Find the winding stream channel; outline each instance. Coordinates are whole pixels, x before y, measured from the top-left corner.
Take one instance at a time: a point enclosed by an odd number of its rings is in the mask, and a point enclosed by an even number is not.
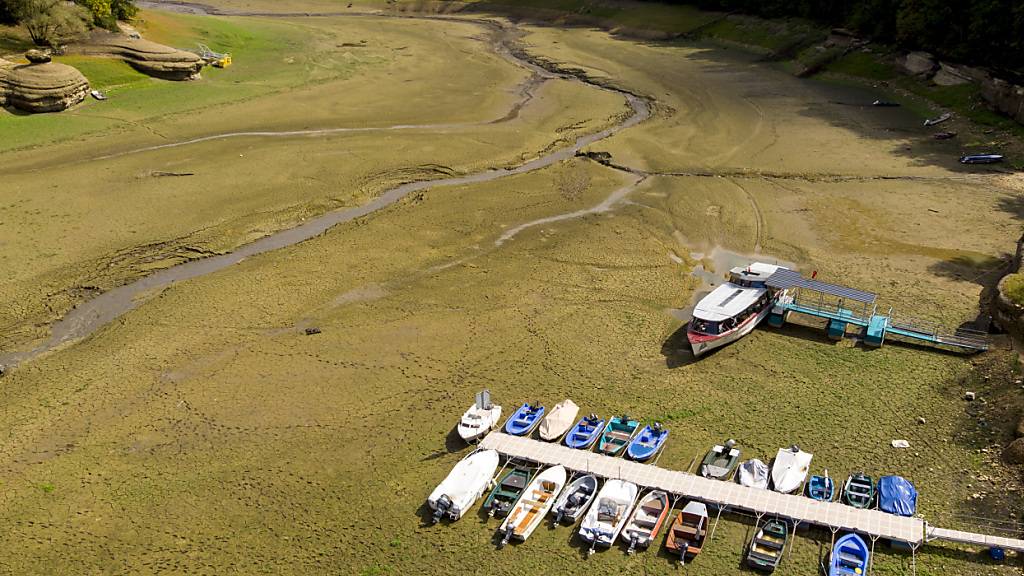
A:
[[[599,132],[579,137],[572,145],[558,149],[514,168],[493,169],[455,177],[407,183],[391,189],[364,205],[330,212],[306,221],[300,225],[274,233],[224,254],[187,262],[157,272],[99,295],[79,305],[51,326],[51,335],[35,348],[0,355],[0,364],[10,367],[32,359],[66,343],[85,338],[139,305],[158,290],[179,282],[211,274],[254,256],[300,243],[320,235],[333,227],[374,213],[397,202],[409,194],[434,187],[483,183],[539,170],[573,157],[585,147],[646,120],[651,114],[651,101],[621,89],[598,84],[582,76],[551,72],[529,55],[514,49],[510,26],[492,20],[422,16],[426,19],[447,19],[476,24],[493,32],[495,40],[488,45],[504,58],[530,71],[543,81],[559,78],[582,83],[596,89],[614,92],[624,97],[632,113],[617,124]],[[529,227],[607,211],[643,181],[643,176],[634,174],[634,180],[594,207],[544,218],[519,225],[503,233],[494,245],[499,246]],[[383,14],[269,14],[212,12],[205,6],[180,2],[139,2],[147,7],[188,9],[193,13],[277,17],[367,16],[389,17]],[[334,133],[348,129],[331,128],[318,131],[301,131],[229,133],[208,136],[178,143],[166,144],[122,153],[117,155],[154,150],[215,139],[242,136],[293,136]],[[516,103],[512,110],[516,113],[523,103]],[[523,90],[525,98],[529,99],[529,88]],[[408,128],[404,126],[383,129]]]

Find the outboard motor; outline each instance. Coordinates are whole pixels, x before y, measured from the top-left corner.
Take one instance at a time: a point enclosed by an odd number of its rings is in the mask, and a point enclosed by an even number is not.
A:
[[[445,516],[452,508],[453,504],[450,498],[446,495],[442,495],[435,504],[435,507],[433,515],[433,523],[435,524],[439,522],[443,516]]]
[[[499,545],[499,548],[505,546],[509,542],[514,531],[514,529],[512,526],[508,526],[505,531],[504,536]]]

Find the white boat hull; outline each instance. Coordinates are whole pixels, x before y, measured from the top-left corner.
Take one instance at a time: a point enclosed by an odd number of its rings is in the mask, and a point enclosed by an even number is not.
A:
[[[691,346],[695,356],[700,356],[718,348],[722,347],[735,341],[749,334],[760,323],[765,319],[773,307],[769,305],[763,310],[735,328],[714,338],[698,342],[694,342],[691,338]]]
[[[590,507],[579,529],[579,533],[583,540],[592,544],[592,546],[610,547],[626,524],[638,494],[638,487],[632,483],[616,479],[611,479],[606,482]],[[609,517],[602,513],[609,510],[614,513]]]
[[[477,441],[485,435],[497,425],[501,418],[502,412],[502,406],[493,406],[489,409],[480,409],[473,405],[464,413],[457,427],[457,431],[460,437],[468,443]]]
[[[514,527],[510,537],[517,540],[525,541],[539,525],[555,503],[567,480],[567,472],[563,466],[554,466],[539,474],[527,487],[499,528],[499,532],[505,533],[510,527]],[[544,482],[550,483],[550,496],[543,502],[539,502],[534,498],[537,494],[545,491]]]
[[[795,451],[788,449],[780,449],[772,466],[771,475],[774,490],[781,493],[791,493],[800,488],[807,476],[813,455],[799,450]]]
[[[471,506],[479,499],[490,484],[499,464],[499,454],[493,450],[481,450],[471,454],[455,465],[450,473],[434,490],[427,499],[427,503],[432,510],[437,510],[438,502],[444,497],[451,501],[451,506],[446,510],[446,514],[452,521],[460,519]]]

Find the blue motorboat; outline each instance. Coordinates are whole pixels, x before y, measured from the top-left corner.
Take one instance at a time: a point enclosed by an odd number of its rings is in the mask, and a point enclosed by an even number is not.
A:
[[[663,427],[659,422],[654,424],[645,426],[641,431],[629,444],[627,448],[627,455],[631,458],[638,461],[646,461],[653,457],[661,448],[668,437],[669,431]]]
[[[567,434],[565,438],[565,444],[571,448],[582,449],[589,449],[595,442],[600,435],[605,425],[605,421],[595,414],[591,414],[580,419]]]
[[[806,486],[806,495],[815,500],[827,502],[833,501],[836,493],[835,488],[835,484],[832,478],[828,476],[827,471],[825,476],[812,475]]]
[[[544,407],[538,404],[532,405],[528,403],[524,403],[520,408],[518,408],[506,422],[504,429],[509,434],[520,436],[525,436],[530,434],[539,424],[545,411]]]
[[[867,570],[870,552],[868,547],[861,537],[851,533],[840,538],[833,547],[830,560],[828,576],[863,576]]]

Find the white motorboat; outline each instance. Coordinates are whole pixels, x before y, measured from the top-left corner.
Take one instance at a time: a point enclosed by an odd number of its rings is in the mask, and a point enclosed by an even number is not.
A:
[[[552,511],[556,516],[554,521],[556,524],[565,520],[574,523],[585,512],[597,493],[598,479],[594,474],[587,474],[572,481],[560,495],[553,506]]]
[[[478,500],[489,485],[499,464],[499,453],[494,450],[478,450],[469,455],[456,464],[448,475],[434,490],[427,499],[427,503],[434,512],[433,517],[435,523],[446,516],[453,521],[460,519],[471,506]]]
[[[557,440],[570,429],[575,422],[580,407],[574,403],[571,399],[566,399],[557,404],[541,422],[539,430],[540,437],[544,440],[549,441]]]
[[[788,448],[779,449],[775,460],[772,466],[771,475],[774,490],[783,493],[791,493],[800,488],[806,478],[813,455],[801,450],[796,444]]]
[[[599,546],[607,548],[611,546],[625,525],[638,493],[638,485],[618,479],[610,479],[604,485],[582,521],[579,533],[582,539],[590,544],[590,554]]]
[[[534,479],[527,487],[499,528],[499,532],[504,534],[502,546],[513,538],[518,540],[525,541],[542,521],[544,517],[554,504],[559,494],[566,485],[567,477],[566,469],[559,465],[547,469],[538,475]]]
[[[739,339],[748,334],[768,315],[779,295],[785,291],[770,290],[766,285],[766,280],[779,269],[787,269],[777,265],[755,262],[746,267],[736,267],[731,270],[728,281],[720,285],[697,303],[693,312],[693,317],[687,329],[687,336],[696,357]]]
[[[738,472],[738,480],[741,485],[761,489],[767,489],[769,482],[769,468],[765,463],[758,459],[752,459],[744,462],[740,465]]]
[[[502,406],[495,405],[491,402],[489,390],[485,390],[477,394],[474,404],[465,411],[457,427],[458,434],[465,442],[474,442],[486,434],[497,425],[501,418]]]
[[[637,547],[646,549],[657,536],[666,518],[671,506],[668,494],[660,490],[654,490],[642,497],[630,517],[619,538],[629,545],[627,553],[631,553]]]

